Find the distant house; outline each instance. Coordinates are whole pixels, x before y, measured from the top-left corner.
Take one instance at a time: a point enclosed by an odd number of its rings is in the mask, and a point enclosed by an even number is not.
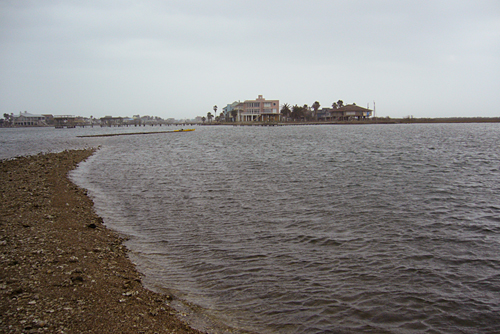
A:
[[[54,123],[54,116],[51,114],[43,114],[42,116],[46,117],[45,118],[45,123],[48,125],[53,125]]]
[[[223,108],[224,119],[229,120],[230,120],[233,118],[232,114],[233,110],[237,110],[242,109],[242,103],[239,101],[235,101],[234,103],[228,104],[224,107]]]
[[[14,125],[17,126],[42,126],[47,125],[46,122],[46,115],[36,114],[32,114],[25,111],[24,112],[20,112],[20,116],[14,116]]]
[[[261,121],[280,121],[279,100],[267,100],[260,94],[256,100],[245,100],[244,102],[237,105],[235,107],[238,111],[237,120],[242,122]]]
[[[53,121],[56,128],[65,128],[63,127],[70,128],[75,128],[76,126],[76,116],[70,115],[56,115],[53,117]]]
[[[123,117],[118,117],[106,116],[100,118],[100,123],[101,127],[122,126],[123,124]]]
[[[351,105],[347,105],[337,109],[331,108],[322,108],[318,113],[318,119],[326,121],[339,121],[360,120],[368,118],[371,116],[372,110],[365,108],[353,104]]]

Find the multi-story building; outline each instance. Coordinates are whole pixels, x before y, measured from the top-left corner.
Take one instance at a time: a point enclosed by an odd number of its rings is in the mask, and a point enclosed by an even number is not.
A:
[[[267,100],[260,94],[256,100],[246,100],[242,103],[237,104],[234,109],[238,110],[237,120],[242,122],[261,121],[280,121],[279,100]]]
[[[233,120],[233,115],[232,117],[233,111],[234,110],[240,110],[237,108],[242,108],[241,103],[240,101],[236,101],[230,104],[227,104],[227,106],[223,108],[223,113],[225,121],[226,120]],[[238,119],[236,118],[234,121],[235,121]]]
[[[14,125],[19,126],[42,126],[47,125],[46,122],[46,115],[34,114],[29,113],[25,111],[24,113],[20,111],[20,115],[16,117],[14,117]]]

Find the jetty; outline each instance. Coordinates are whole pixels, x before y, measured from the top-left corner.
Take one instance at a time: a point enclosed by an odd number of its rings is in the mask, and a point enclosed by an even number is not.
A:
[[[180,130],[162,131],[156,131],[142,132],[122,133],[103,134],[89,135],[85,135],[77,136],[78,138],[99,137],[110,137],[117,136],[138,135],[160,134],[174,133],[189,132],[196,130],[194,129],[178,129]]]

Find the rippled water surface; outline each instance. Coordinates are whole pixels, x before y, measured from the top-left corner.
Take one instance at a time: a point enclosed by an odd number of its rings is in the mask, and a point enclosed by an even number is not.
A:
[[[500,333],[500,152],[500,124],[418,124],[410,125],[254,127],[200,127],[194,132],[170,135],[126,136],[103,140],[101,149],[72,175],[77,183],[89,189],[95,200],[98,212],[109,226],[132,237],[128,244],[148,285],[159,290],[165,289],[194,304],[205,317],[219,320],[242,331],[267,333]]]
[[[100,137],[91,138],[80,138],[80,136],[115,134],[125,133],[146,132],[171,131],[179,127],[170,126],[124,127],[92,127],[68,129],[56,129],[52,127],[35,127],[13,128],[0,128],[0,159],[7,159],[27,155],[32,155],[40,153],[59,152],[68,149],[80,149],[90,147],[96,147],[104,143],[110,143],[114,140]]]

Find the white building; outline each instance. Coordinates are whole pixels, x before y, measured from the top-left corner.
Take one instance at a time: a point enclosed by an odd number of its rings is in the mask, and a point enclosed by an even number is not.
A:
[[[25,111],[26,112],[20,112],[20,116],[14,117],[14,125],[19,126],[42,126],[47,125],[46,122],[46,116],[44,115],[36,114],[32,114]]]

